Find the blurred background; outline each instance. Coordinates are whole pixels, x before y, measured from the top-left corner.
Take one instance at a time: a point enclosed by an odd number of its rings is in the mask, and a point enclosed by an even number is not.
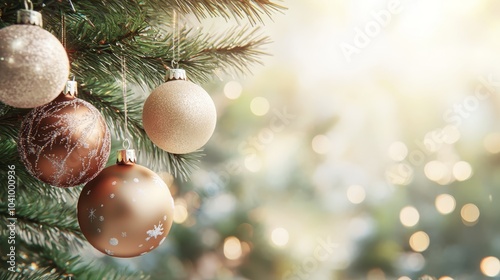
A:
[[[416,279],[427,274],[440,280],[463,279],[499,279],[500,267],[500,203],[500,155],[500,72],[497,68],[500,61],[500,2],[492,0],[345,1],[335,0],[283,1],[288,10],[265,23],[260,31],[273,39],[265,51],[271,54],[246,77],[223,77],[204,86],[214,99],[219,113],[216,132],[205,149],[206,157],[189,182],[177,182],[165,175],[175,197],[175,223],[168,244],[137,260],[117,260],[125,265],[151,273],[153,279],[283,279],[287,280],[324,279]],[[225,22],[185,20],[189,26],[224,29]]]

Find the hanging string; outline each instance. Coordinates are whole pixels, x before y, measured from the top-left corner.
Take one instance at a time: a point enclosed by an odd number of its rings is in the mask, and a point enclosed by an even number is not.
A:
[[[25,9],[28,10],[33,10],[33,4],[31,0],[29,0],[25,1],[27,0],[24,1]]]
[[[180,56],[180,52],[179,39],[180,35],[179,34],[178,21],[178,17],[177,13],[174,9],[173,12],[173,26],[172,45],[173,43],[172,52],[172,58],[171,65],[173,69],[178,68]]]
[[[64,12],[62,10],[61,15],[61,42],[64,48],[66,49],[67,45],[66,34],[66,17]]]
[[[127,91],[126,70],[127,72],[126,65],[126,59],[124,55],[122,55],[121,58],[121,65],[122,71],[121,75],[122,81],[122,92],[124,103],[124,115],[125,119],[124,124],[124,140],[122,145],[124,150],[125,149],[129,149],[130,148],[130,144],[128,126],[128,119],[127,98]]]

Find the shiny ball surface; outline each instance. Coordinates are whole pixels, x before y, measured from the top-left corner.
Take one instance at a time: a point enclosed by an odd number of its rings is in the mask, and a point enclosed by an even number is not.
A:
[[[11,106],[21,108],[32,108],[44,105],[55,99],[63,89],[69,76],[69,60],[66,51],[58,39],[49,32],[38,26],[21,24],[15,24],[0,30],[0,101]]]
[[[142,116],[144,128],[148,136],[155,145],[168,152],[176,154],[183,154],[193,152],[205,145],[213,134],[216,124],[217,115],[215,106],[213,101],[206,91],[201,87],[191,82],[183,80],[176,80],[166,82],[155,89],[150,95],[145,102]]]
[[[173,222],[174,203],[168,187],[159,176],[147,168],[135,164],[133,165],[114,165],[106,168],[83,188],[78,201],[78,221],[83,234],[93,247],[105,254],[116,257],[133,257],[143,255],[156,248],[164,242]]]
[[[87,183],[96,176],[105,167],[110,153],[111,141],[109,129],[99,111],[92,104],[77,98],[68,98],[61,94],[57,99],[43,106],[35,108],[26,115],[21,125],[18,143],[18,148],[21,160],[31,175],[44,182],[57,187],[71,187]]]

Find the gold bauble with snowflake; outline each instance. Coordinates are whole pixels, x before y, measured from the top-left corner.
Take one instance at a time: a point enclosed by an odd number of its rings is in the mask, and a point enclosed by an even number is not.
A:
[[[78,221],[82,232],[91,245],[101,252],[111,256],[128,258],[146,254],[160,245],[164,242],[171,227],[173,220],[174,204],[173,199],[167,186],[157,174],[147,168],[135,163],[135,150],[120,150],[118,153],[117,164],[106,168],[83,188],[78,201]]]

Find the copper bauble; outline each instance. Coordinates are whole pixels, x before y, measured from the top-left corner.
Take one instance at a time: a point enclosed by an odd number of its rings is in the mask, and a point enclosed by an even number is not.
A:
[[[167,78],[167,82],[156,88],[150,95],[145,102],[142,116],[144,128],[148,136],[155,145],[168,152],[176,154],[183,154],[192,152],[200,148],[207,143],[214,131],[216,124],[216,110],[213,101],[206,91],[201,87],[185,79],[181,72],[181,77],[176,77],[172,74]],[[181,69],[172,69],[173,71],[185,71]]]
[[[18,143],[18,148],[21,159],[28,171],[35,177],[44,182],[56,187],[71,187],[86,183],[92,179],[104,168],[110,154],[110,133],[106,124],[99,111],[89,103],[80,99],[61,94],[57,99],[43,106],[35,108],[27,114],[21,126]]]
[[[49,32],[37,25],[41,25],[41,15],[33,11],[24,10],[23,17],[27,15],[32,22],[28,21],[6,27],[0,30],[0,101],[11,106],[21,108],[32,108],[44,105],[55,99],[63,89],[69,74],[69,60],[64,48],[58,39]]]
[[[161,178],[152,171],[128,160],[121,160],[118,164],[106,168],[83,188],[78,203],[78,220],[82,232],[92,246],[105,254],[117,257],[133,257],[143,255],[158,247],[165,239],[172,225],[173,219],[174,203],[168,188]],[[119,153],[130,152],[134,150],[123,150]]]

